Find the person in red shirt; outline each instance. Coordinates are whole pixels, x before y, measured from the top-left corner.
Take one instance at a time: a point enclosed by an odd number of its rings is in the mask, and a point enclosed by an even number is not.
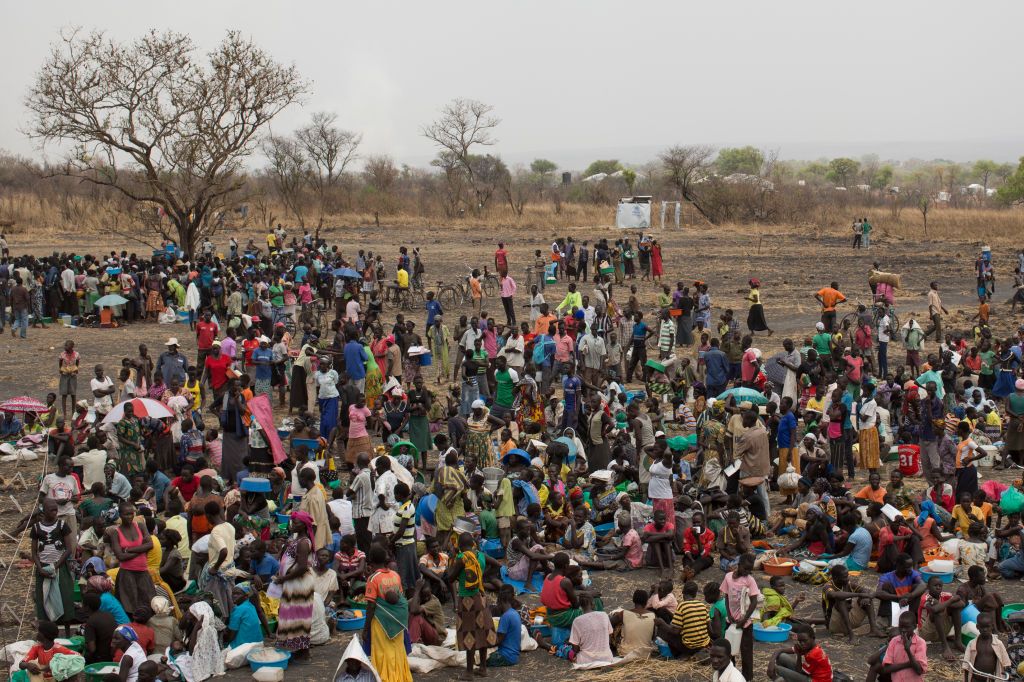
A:
[[[37,635],[37,643],[32,646],[20,663],[20,669],[25,670],[30,674],[37,676],[41,675],[44,679],[54,679],[49,667],[52,658],[57,654],[70,655],[77,655],[76,652],[55,643],[59,632],[58,627],[55,623],[48,621],[39,621]]]
[[[508,273],[508,252],[504,247],[504,243],[498,243],[498,247],[494,255],[494,259],[495,267],[500,277],[505,277]]]
[[[210,353],[206,358],[200,383],[206,382],[211,387],[214,396],[213,403],[216,410],[220,411],[220,403],[228,384],[228,371],[233,362],[233,358],[221,352],[221,347],[219,341],[214,341]]]
[[[208,310],[203,313],[202,318],[196,325],[197,348],[198,348],[196,365],[202,368],[205,359],[210,352],[214,341],[216,340],[219,333],[219,327],[216,322],[213,322],[211,312]]]
[[[154,653],[155,647],[155,634],[152,628],[147,624],[154,614],[153,610],[147,605],[143,605],[136,609],[132,617],[132,621],[126,626],[133,630],[137,636],[137,642],[143,649],[147,655]],[[112,657],[114,662],[119,662],[125,653],[120,650],[116,650]]]
[[[811,626],[799,623],[793,625],[792,631],[797,637],[796,645],[790,649],[778,652],[768,665],[767,672],[769,679],[779,678],[796,680],[809,678],[810,682],[832,682],[833,678],[832,666],[828,657],[820,646],[816,644],[815,632]],[[792,677],[786,673],[792,673]]]
[[[244,355],[244,363],[246,371],[252,379],[255,373],[255,366],[252,361],[252,354],[255,349],[259,347],[258,333],[260,328],[256,325],[252,325],[247,331],[247,337],[243,340],[242,344]]]
[[[183,464],[181,471],[181,475],[172,479],[170,485],[165,493],[168,499],[173,491],[177,491],[185,503],[189,502],[195,494],[199,487],[199,479],[195,477],[192,465],[188,464]]]

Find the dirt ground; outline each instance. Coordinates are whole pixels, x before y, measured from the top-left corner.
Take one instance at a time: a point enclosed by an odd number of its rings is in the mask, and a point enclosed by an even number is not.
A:
[[[851,302],[870,300],[866,274],[875,260],[882,270],[903,273],[903,288],[898,292],[897,307],[902,320],[910,311],[923,318],[929,281],[937,281],[950,316],[947,323],[952,330],[966,330],[978,306],[973,293],[973,263],[982,241],[956,243],[875,239],[870,251],[852,251],[845,233],[803,233],[798,231],[687,229],[679,231],[654,231],[663,246],[667,284],[700,279],[710,284],[715,319],[728,306],[742,322],[746,316],[746,280],[756,275],[762,282],[762,297],[774,337],[757,339],[756,345],[768,354],[776,351],[785,337],[801,338],[812,333],[819,310],[812,293],[836,279]],[[511,272],[520,284],[517,309],[525,314],[525,267],[537,248],[546,254],[553,237],[570,234],[577,240],[616,239],[622,232],[579,228],[570,231],[490,234],[485,229],[388,228],[378,232],[367,230],[336,230],[325,235],[348,255],[361,248],[383,253],[390,266],[400,245],[420,248],[427,268],[425,282],[452,281],[472,268],[492,264],[497,241],[504,240],[511,252]],[[57,388],[57,356],[65,339],[74,339],[83,361],[82,384],[87,382],[92,366],[100,362],[111,375],[123,357],[135,355],[138,343],[146,343],[155,357],[169,336],[179,337],[183,352],[195,358],[195,341],[185,324],[161,325],[149,323],[114,329],[30,329],[28,340],[13,340],[7,331],[0,338],[0,399],[25,394],[41,398]],[[538,652],[526,653],[517,667],[489,672],[493,680],[527,680],[554,674],[588,680],[711,679],[709,668],[681,662],[648,661],[602,672],[573,674],[566,663]],[[15,565],[0,586],[0,646],[18,637],[14,616],[25,615],[20,638],[29,637],[32,625],[31,569]],[[1006,301],[1018,244],[993,245],[998,294],[993,306],[993,326],[999,335],[1009,334],[1023,321],[1024,311],[1011,319]],[[0,463],[0,474],[6,481],[20,471],[29,483],[31,490],[0,494],[0,529],[11,532],[21,515],[17,507],[29,508],[42,461],[20,468]],[[633,590],[656,582],[652,571],[642,570],[628,574],[594,573],[594,578],[609,608],[627,605]],[[878,640],[860,640],[851,645],[827,637],[821,640],[837,668],[863,680],[867,658],[881,645]],[[338,636],[328,645],[314,651],[313,662],[290,669],[286,678],[305,681],[330,677],[348,639]],[[11,244],[12,251],[40,253],[72,248],[70,244],[24,243],[23,238]],[[961,675],[932,654],[930,680],[953,680]],[[1007,603],[1024,601],[1024,586],[1004,582],[994,585]],[[652,313],[657,285],[636,281],[640,299]],[[812,588],[797,614],[818,615],[819,589]],[[17,553],[15,543],[0,535],[0,560],[10,563]],[[758,679],[763,679],[767,655],[775,645],[756,645]],[[558,303],[566,290],[562,281],[545,292],[548,302]],[[416,679],[445,680],[455,677],[455,669],[443,669]],[[697,578],[700,583],[721,580],[722,573],[714,567]],[[132,246],[89,240],[97,251]],[[894,347],[890,352],[890,367],[896,367],[903,354]],[[499,300],[484,305],[503,320]],[[227,679],[249,679],[248,670],[232,672]],[[629,295],[617,288],[615,298],[622,303]],[[792,596],[806,589],[795,583],[788,595]],[[425,315],[413,313],[421,330]],[[985,473],[1003,479],[1012,477],[999,472]]]

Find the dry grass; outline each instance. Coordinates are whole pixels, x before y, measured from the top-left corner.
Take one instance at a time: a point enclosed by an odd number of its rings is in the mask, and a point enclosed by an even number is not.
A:
[[[766,236],[780,232],[815,238],[830,236],[852,237],[850,227],[855,217],[867,216],[874,227],[873,239],[886,241],[921,240],[998,244],[1016,246],[1024,229],[1024,210],[981,208],[962,208],[934,207],[929,211],[927,234],[920,211],[914,206],[904,207],[896,217],[888,207],[852,205],[843,206],[824,203],[813,209],[813,217],[797,225],[728,224],[714,228],[703,222],[695,211],[687,211],[687,217],[698,229],[724,229]],[[526,205],[523,215],[517,215],[505,204],[495,204],[482,216],[468,215],[452,218],[411,209],[378,216],[381,229],[411,227],[478,234],[480,229],[516,231],[525,230],[543,239],[584,229],[611,228],[614,222],[614,205],[563,203],[558,212],[550,201]],[[6,231],[22,243],[39,244],[58,242],[72,230],[77,234],[108,235],[113,218],[124,224],[125,218],[115,219],[111,203],[91,200],[87,197],[45,198],[28,193],[0,196],[0,220],[14,222],[14,226]],[[351,211],[328,216],[325,231],[328,235],[349,229],[376,229],[378,218],[368,211]],[[248,221],[228,221],[228,231],[243,236],[261,236],[264,229],[250,212]],[[295,225],[278,206],[273,213],[281,223]],[[124,238],[109,236],[112,247]],[[660,223],[656,206],[652,216],[655,224]],[[756,247],[756,242],[752,242],[751,253]],[[765,240],[768,250],[771,240]]]

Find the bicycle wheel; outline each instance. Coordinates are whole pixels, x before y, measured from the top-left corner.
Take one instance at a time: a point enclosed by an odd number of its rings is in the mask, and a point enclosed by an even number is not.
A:
[[[423,308],[425,301],[424,292],[420,289],[411,289],[408,293],[408,308],[411,310],[419,310]]]
[[[858,320],[859,319],[859,315],[856,311],[848,313],[841,318],[838,322],[838,329],[842,329],[845,322],[849,321],[850,329],[856,329]]]
[[[444,311],[453,310],[460,302],[460,298],[454,288],[449,286],[445,286],[438,291],[437,295],[437,299]]]

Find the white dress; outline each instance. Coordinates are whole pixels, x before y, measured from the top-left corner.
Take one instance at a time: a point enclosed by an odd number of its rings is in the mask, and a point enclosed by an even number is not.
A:
[[[378,478],[374,490],[375,496],[384,496],[386,506],[382,509],[378,503],[379,498],[374,500],[374,508],[369,521],[369,531],[374,534],[389,534],[394,532],[394,511],[397,505],[394,495],[394,488],[398,481],[394,473],[388,470]]]

